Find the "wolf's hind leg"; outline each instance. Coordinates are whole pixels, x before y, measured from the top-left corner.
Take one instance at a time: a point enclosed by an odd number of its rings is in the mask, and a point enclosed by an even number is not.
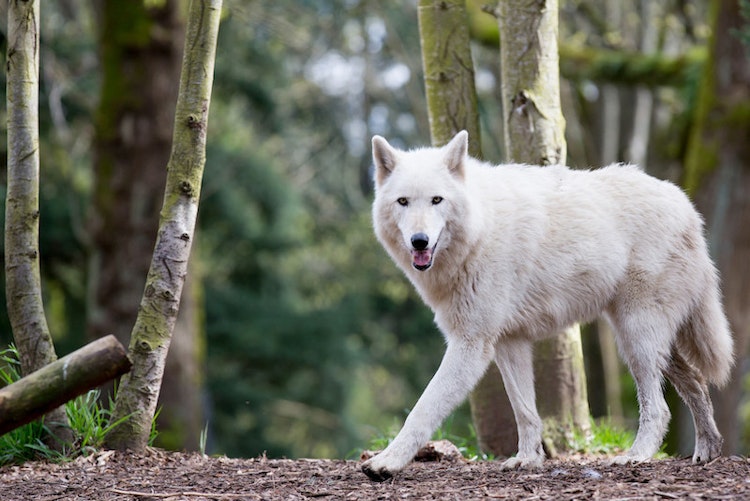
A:
[[[693,366],[688,363],[677,351],[673,351],[671,360],[666,370],[665,374],[689,408],[692,414],[695,428],[695,446],[693,458],[694,463],[706,462],[720,455],[723,441],[714,420],[713,409],[708,387],[704,379]]]
[[[635,381],[639,406],[639,427],[633,444],[627,452],[614,458],[612,462],[618,464],[646,461],[658,452],[668,427],[670,413],[663,394],[663,374],[671,350],[673,331],[668,322],[658,312],[643,310],[611,319],[617,335],[616,340],[622,355]]]
[[[529,340],[517,339],[502,339],[496,346],[495,360],[502,376],[505,388],[512,407],[517,425],[519,438],[517,455],[505,461],[502,466],[503,469],[536,468],[541,466],[545,457],[542,444],[542,423],[537,410],[535,397],[533,363],[533,345]]]

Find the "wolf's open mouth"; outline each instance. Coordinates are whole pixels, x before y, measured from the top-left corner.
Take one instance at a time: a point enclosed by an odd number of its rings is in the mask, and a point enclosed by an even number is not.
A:
[[[419,250],[412,249],[411,252],[413,259],[413,266],[418,270],[423,271],[429,268],[432,263],[433,248],[429,249]]]

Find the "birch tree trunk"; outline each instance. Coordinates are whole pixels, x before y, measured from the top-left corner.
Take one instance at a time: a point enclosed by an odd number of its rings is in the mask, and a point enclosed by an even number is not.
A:
[[[720,272],[726,312],[735,339],[736,363],[729,385],[713,394],[718,427],[724,438],[724,454],[735,454],[741,451],[741,430],[738,410],[747,368],[746,361],[750,345],[750,216],[750,140],[750,49],[744,46],[738,34],[743,27],[739,0],[713,0],[710,5],[712,36],[709,46],[709,56],[703,71],[693,128],[689,140],[685,163],[685,187],[693,196],[706,221],[710,250]]]
[[[131,337],[129,351],[133,366],[131,372],[122,379],[112,418],[113,422],[125,416],[132,416],[111,432],[107,439],[107,446],[114,449],[141,451],[146,447],[155,411],[168,350],[177,316],[181,294],[188,268],[188,263],[195,227],[204,166],[207,123],[214,69],[216,47],[222,0],[192,0],[190,4],[179,92],[175,116],[172,152],[167,167],[168,173],[156,244],[137,318]]]
[[[432,145],[443,146],[459,131],[466,130],[469,134],[469,154],[477,158],[482,158],[478,110],[465,0],[440,1],[436,0],[420,0],[418,10],[420,39]],[[510,455],[517,449],[517,436],[514,417],[498,370],[493,363],[470,396],[472,416],[481,449],[496,455]]]
[[[557,38],[558,30],[558,4],[556,0],[541,2],[530,2],[523,0],[502,0],[497,7],[500,37],[502,100],[505,117],[505,143],[508,161],[542,165],[564,164],[566,158],[565,125],[560,102],[559,65]],[[574,326],[555,337],[537,344],[535,357],[537,397],[540,412],[545,422],[545,442],[559,447],[566,447],[569,434],[574,430],[587,431],[590,424],[579,326]]]
[[[15,343],[19,352],[22,374],[27,375],[57,359],[53,343],[46,320],[42,299],[39,258],[39,132],[38,128],[39,40],[40,5],[38,0],[21,1],[13,0],[8,3],[7,101],[8,125],[8,161],[5,227],[5,261],[7,308]],[[73,442],[64,408],[60,407],[46,414],[47,425],[54,436],[65,442]],[[48,445],[55,446],[57,442],[51,440]]]

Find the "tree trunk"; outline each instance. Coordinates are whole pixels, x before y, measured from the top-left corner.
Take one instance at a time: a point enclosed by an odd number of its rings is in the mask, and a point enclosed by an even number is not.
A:
[[[101,67],[103,71],[99,105],[96,116],[94,197],[89,214],[90,252],[89,256],[88,337],[94,339],[112,333],[126,346],[129,342],[150,263],[159,221],[159,210],[166,180],[165,166],[169,159],[178,87],[184,25],[179,0],[166,0],[157,4],[145,2],[116,2],[100,0],[97,5]],[[199,397],[202,392],[201,380],[184,369],[202,365],[202,359],[185,359],[204,353],[198,349],[196,312],[186,309],[200,306],[192,301],[183,301],[176,330],[179,346],[166,363],[159,425],[161,446],[180,450],[197,448],[181,440],[199,436],[203,418],[201,401],[195,398],[181,398],[186,393]],[[106,401],[111,395],[108,387],[102,397]]]
[[[467,21],[465,0],[419,0],[418,18],[431,138],[433,146],[443,146],[459,131],[466,130],[469,134],[469,155],[481,159],[481,142],[477,101],[474,80],[474,72]]]
[[[60,359],[45,366],[10,385],[0,389],[0,436],[37,418],[49,411],[111,379],[121,375],[129,370],[131,364],[121,343],[113,336],[107,336],[91,343],[76,351]]]
[[[565,164],[566,146],[564,136],[564,123],[560,101],[559,69],[557,44],[558,4],[553,0],[540,3],[517,0],[499,1],[497,12],[500,32],[501,74],[506,151],[509,161],[541,165]],[[566,447],[569,434],[574,430],[585,431],[590,427],[579,327],[575,326],[555,337],[538,344],[535,357],[538,396],[540,412],[545,422],[545,439],[558,447]]]
[[[194,233],[205,161],[205,147],[208,115],[213,78],[216,47],[222,0],[192,0],[190,5],[179,91],[176,109],[172,151],[167,168],[168,172],[157,240],[137,318],[131,337],[129,352],[134,365],[132,371],[123,378],[116,400],[112,421],[131,414],[130,419],[115,428],[107,438],[107,446],[121,450],[128,449],[139,451],[146,447],[161,385],[166,358],[178,311]]]
[[[442,1],[432,0],[420,0],[418,10],[420,37],[428,111],[432,144],[436,146],[445,145],[460,129],[469,131],[469,153],[476,158],[482,158],[477,100],[474,81],[474,73],[466,14],[465,0]],[[511,455],[517,448],[517,436],[514,417],[498,370],[492,365],[470,396],[472,416],[481,449],[497,455]]]
[[[159,207],[166,179],[165,166],[169,158],[179,77],[181,26],[178,20],[178,0],[159,2],[159,7],[149,7],[147,2],[117,2],[98,0],[99,49],[102,78],[98,108],[95,117],[93,199],[88,221],[91,246],[89,266],[88,338],[95,339],[111,333],[127,346],[145,282],[158,226]]]
[[[58,359],[46,320],[42,299],[39,257],[39,134],[38,121],[39,31],[40,9],[38,0],[26,1],[12,1],[8,3],[7,103],[8,125],[8,163],[5,226],[5,263],[7,308],[15,342],[20,358],[22,374],[26,375]],[[50,410],[46,422],[53,435],[63,442],[73,442],[64,408]],[[56,446],[58,441],[50,440],[49,445]]]
[[[750,254],[750,169],[747,160],[750,156],[750,61],[749,49],[744,47],[738,34],[744,23],[740,10],[739,0],[713,0],[710,7],[713,32],[709,48],[709,58],[704,69],[694,121],[685,161],[685,187],[693,196],[706,221],[710,249],[721,275],[727,316],[735,338],[735,354],[737,361],[728,387],[714,393],[717,424],[724,438],[724,452],[730,454],[740,452],[741,434],[738,411],[746,368],[744,363],[750,346]]]

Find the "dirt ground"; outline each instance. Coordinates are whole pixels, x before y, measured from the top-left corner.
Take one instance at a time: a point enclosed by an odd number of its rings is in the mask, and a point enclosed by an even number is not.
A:
[[[448,500],[495,499],[553,499],[557,501],[580,499],[654,500],[675,499],[750,499],[750,461],[743,457],[724,457],[702,466],[692,465],[689,459],[658,460],[634,466],[610,466],[600,459],[581,457],[551,460],[540,472],[500,471],[498,462],[467,462],[463,461],[415,462],[394,479],[381,483],[370,482],[361,472],[358,461],[330,460],[310,460],[232,459],[150,450],[144,455],[134,455],[105,451],[64,464],[37,462],[0,468],[0,499],[7,500],[274,500],[328,499],[357,500],[433,499]]]

